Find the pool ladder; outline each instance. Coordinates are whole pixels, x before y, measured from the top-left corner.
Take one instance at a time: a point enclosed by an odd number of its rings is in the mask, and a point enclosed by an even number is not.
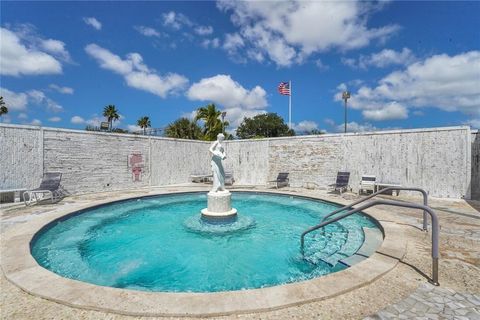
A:
[[[322,219],[321,223],[310,228],[303,232],[301,236],[301,253],[304,258],[304,248],[305,236],[309,233],[324,227],[327,225],[347,217],[353,214],[374,206],[383,205],[410,208],[423,210],[423,231],[427,232],[428,230],[427,214],[431,216],[432,226],[431,228],[432,232],[432,278],[428,281],[437,287],[439,285],[438,278],[439,241],[439,229],[438,218],[436,214],[428,205],[428,196],[425,190],[419,188],[397,187],[387,187],[376,192],[366,197],[351,203],[328,214]],[[391,191],[399,191],[401,190],[422,192],[423,198],[423,205],[413,203],[387,200],[375,200],[369,203],[363,205],[357,208],[353,208],[353,206],[363,202],[381,194]],[[327,221],[327,219],[344,210],[349,210],[345,213],[337,216]]]

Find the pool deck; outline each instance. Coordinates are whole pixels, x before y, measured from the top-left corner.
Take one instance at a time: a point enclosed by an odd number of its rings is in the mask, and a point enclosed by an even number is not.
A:
[[[6,319],[132,319],[142,315],[153,316],[163,314],[162,319],[171,318],[168,314],[187,316],[194,314],[222,319],[232,317],[240,319],[310,319],[314,318],[331,319],[385,319],[423,317],[433,319],[437,318],[480,319],[480,202],[442,199],[429,199],[430,205],[438,214],[440,221],[440,287],[432,287],[425,278],[431,274],[431,251],[430,234],[420,231],[422,212],[404,208],[381,207],[368,209],[367,213],[378,219],[385,229],[386,238],[380,249],[370,258],[344,271],[304,282],[267,288],[228,293],[198,294],[170,294],[141,292],[96,286],[59,277],[37,265],[25,249],[25,241],[29,242],[32,230],[66,213],[98,203],[108,202],[122,198],[169,192],[206,191],[208,187],[197,184],[116,192],[89,194],[68,197],[57,204],[43,204],[30,207],[19,205],[1,208],[2,276],[0,280],[1,288],[1,318]],[[341,196],[323,191],[292,188],[283,188],[278,192],[318,198],[339,203],[346,204],[357,199],[357,195],[348,193]],[[395,200],[421,202],[420,198],[403,194],[399,197],[383,197]],[[236,190],[277,192],[273,189],[243,187]]]

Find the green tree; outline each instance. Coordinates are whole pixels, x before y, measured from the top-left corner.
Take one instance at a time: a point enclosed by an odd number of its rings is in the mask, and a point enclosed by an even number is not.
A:
[[[317,129],[313,129],[311,130],[306,132],[307,135],[320,135],[325,134],[325,132],[321,130]]]
[[[151,123],[149,117],[145,116],[143,117],[142,117],[138,120],[137,121],[137,126],[138,126],[143,129],[144,133],[145,136],[146,132],[146,128],[147,128],[151,127]]]
[[[119,116],[118,111],[115,106],[116,105],[109,105],[104,107],[103,116],[106,117],[109,123],[110,132],[112,129],[113,121],[115,121],[119,119]]]
[[[258,114],[252,118],[245,118],[237,129],[236,132],[237,136],[242,139],[260,138],[267,137],[272,137],[291,136],[295,135],[294,130],[288,128],[287,124],[285,124],[283,119],[275,113]]]
[[[168,125],[165,129],[165,136],[172,138],[191,139],[195,140],[199,140],[203,138],[202,129],[196,122],[197,121],[192,121],[186,118],[181,118]]]
[[[225,127],[226,127],[230,124],[226,121],[224,122],[220,121],[221,111],[217,110],[215,104],[210,104],[206,106],[197,109],[197,113],[194,121],[203,120],[204,122],[204,127],[203,132],[204,140],[211,141],[216,140],[218,134],[223,132]]]
[[[0,116],[4,115],[2,114],[6,114],[8,113],[8,109],[3,99],[3,97],[0,97]]]

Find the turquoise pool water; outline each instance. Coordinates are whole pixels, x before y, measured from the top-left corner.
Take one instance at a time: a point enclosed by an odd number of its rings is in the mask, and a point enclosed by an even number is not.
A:
[[[206,193],[164,195],[118,202],[87,210],[51,225],[37,235],[31,245],[32,254],[40,265],[62,276],[104,286],[149,291],[178,292],[212,292],[265,287],[310,279],[346,268],[338,260],[356,252],[363,242],[363,227],[376,228],[375,223],[365,215],[357,214],[329,226],[323,231],[318,231],[308,236],[306,243],[306,261],[302,257],[299,250],[301,233],[307,228],[318,223],[322,217],[338,207],[329,203],[298,197],[241,192],[232,194],[232,204],[239,212],[238,224],[244,224],[236,231],[220,230],[215,226],[205,225],[200,219],[200,210],[206,207]]]

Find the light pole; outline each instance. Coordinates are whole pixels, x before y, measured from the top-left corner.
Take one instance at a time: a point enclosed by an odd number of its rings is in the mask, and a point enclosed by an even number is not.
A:
[[[342,99],[344,100],[345,112],[345,118],[344,131],[346,134],[347,130],[347,101],[350,97],[350,92],[346,91],[345,90],[342,94]]]
[[[222,133],[225,134],[224,125],[224,121],[226,114],[225,110],[224,112],[221,113],[222,123]]]

